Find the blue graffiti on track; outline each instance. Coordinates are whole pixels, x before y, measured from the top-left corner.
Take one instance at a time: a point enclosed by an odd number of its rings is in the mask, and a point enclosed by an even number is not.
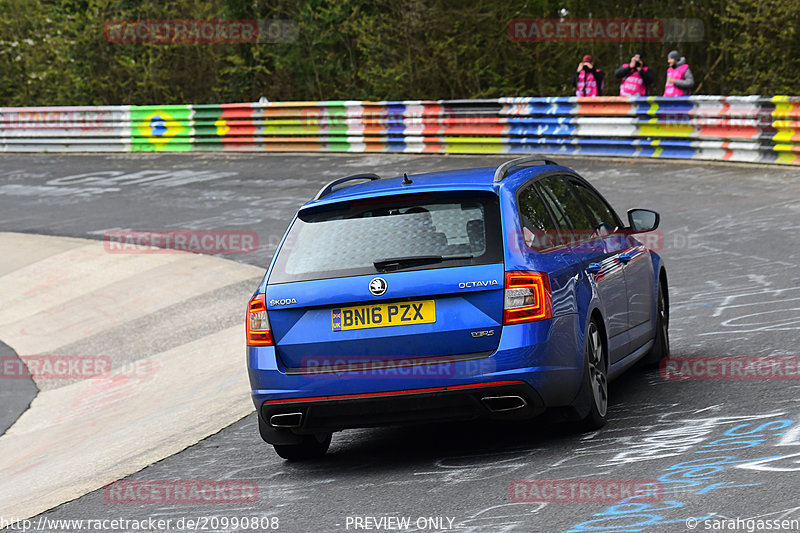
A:
[[[764,444],[769,438],[784,435],[777,432],[794,424],[795,420],[783,419],[764,423],[756,427],[748,423],[740,424],[726,431],[722,437],[700,447],[695,453],[704,455],[700,458],[679,463],[666,468],[652,488],[659,496],[702,495],[713,491],[760,485],[761,483],[738,484],[720,480],[719,475],[727,469],[741,464],[778,459],[783,456],[772,456],[757,458],[740,458],[734,455],[719,455]],[[653,492],[627,498],[603,511],[594,515],[595,519],[577,524],[569,532],[597,531],[640,532],[651,526],[679,523],[685,523],[686,518],[707,519],[715,515],[692,516],[682,513],[676,518],[669,518],[676,514],[676,510],[685,507],[685,503],[672,499],[664,499],[657,503],[644,503],[636,500],[653,501]]]

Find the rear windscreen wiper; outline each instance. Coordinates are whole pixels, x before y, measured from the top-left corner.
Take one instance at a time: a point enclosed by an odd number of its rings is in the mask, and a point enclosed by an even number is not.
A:
[[[423,255],[419,256],[410,256],[379,259],[374,260],[373,264],[378,271],[383,271],[396,270],[430,264],[434,264],[452,260],[461,260],[472,259],[474,255],[443,256],[437,255]]]

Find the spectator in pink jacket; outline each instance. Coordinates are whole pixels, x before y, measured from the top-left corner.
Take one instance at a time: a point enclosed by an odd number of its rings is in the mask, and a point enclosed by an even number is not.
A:
[[[632,56],[630,62],[622,65],[615,70],[614,74],[620,81],[620,96],[647,96],[650,92],[650,87],[654,80],[653,73],[645,63],[641,52],[636,51]]]
[[[680,56],[679,51],[673,50],[668,55],[667,59],[669,67],[667,71],[667,78],[665,87],[664,96],[687,96],[692,94],[692,89],[695,84],[693,74],[684,57]]]
[[[582,60],[573,76],[572,83],[576,90],[576,96],[581,96],[592,97],[602,95],[604,84],[604,78],[605,74],[601,69],[595,68],[592,55],[585,55]]]

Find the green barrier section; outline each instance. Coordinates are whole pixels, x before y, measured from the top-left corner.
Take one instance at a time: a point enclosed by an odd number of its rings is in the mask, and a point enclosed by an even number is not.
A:
[[[192,147],[192,141],[186,138],[193,136],[192,109],[190,105],[168,105],[164,106],[130,106],[130,119],[132,124],[131,135],[131,151],[189,151]]]

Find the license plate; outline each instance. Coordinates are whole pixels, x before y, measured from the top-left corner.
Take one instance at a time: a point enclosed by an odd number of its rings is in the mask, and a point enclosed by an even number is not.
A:
[[[337,308],[331,310],[332,327],[333,331],[340,331],[415,324],[435,323],[435,300],[425,300],[424,301],[404,302]]]

